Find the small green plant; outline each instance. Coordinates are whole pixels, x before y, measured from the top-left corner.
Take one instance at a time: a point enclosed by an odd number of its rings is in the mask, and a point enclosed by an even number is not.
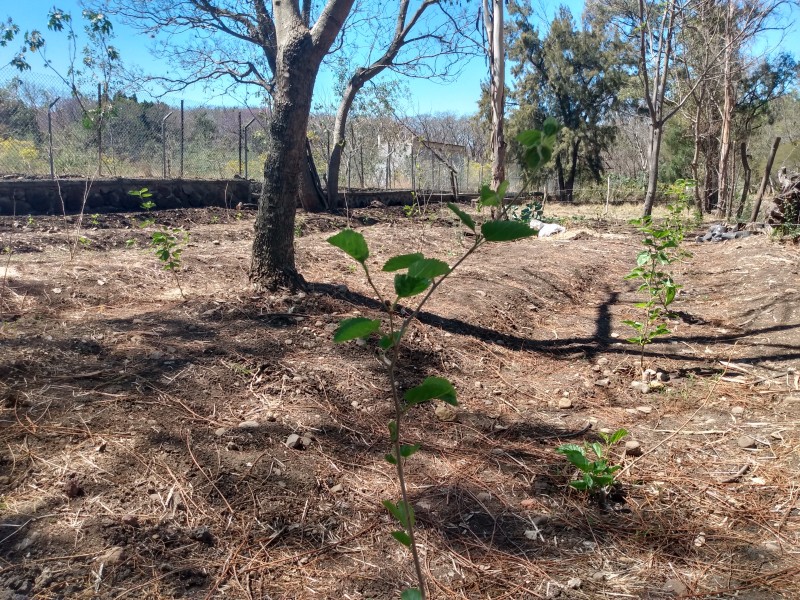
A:
[[[404,420],[416,406],[434,400],[440,400],[451,405],[457,405],[456,390],[450,381],[440,376],[429,376],[420,383],[401,392],[397,378],[400,350],[409,328],[432,295],[456,268],[485,244],[513,241],[536,235],[526,223],[504,220],[508,209],[503,200],[509,183],[504,181],[495,191],[484,185],[480,193],[479,209],[487,206],[499,212],[499,220],[486,220],[479,227],[470,215],[453,203],[446,205],[472,234],[472,245],[451,265],[434,258],[426,258],[421,252],[392,256],[383,264],[382,271],[394,274],[394,298],[385,296],[375,284],[367,263],[370,254],[364,235],[347,228],[326,240],[347,254],[363,269],[367,283],[377,295],[386,311],[386,320],[357,317],[342,321],[334,334],[334,342],[340,343],[369,337],[378,333],[377,350],[386,369],[392,394],[394,417],[388,424],[390,451],[384,459],[395,467],[400,493],[399,501],[384,500],[383,505],[401,527],[390,535],[410,550],[419,587],[404,590],[401,596],[403,600],[424,600],[426,588],[422,565],[414,535],[415,517],[406,486],[405,461],[421,449],[421,443],[403,444]],[[525,162],[531,170],[537,169],[549,160],[559,127],[555,121],[548,119],[544,124],[542,132],[523,132],[517,139],[523,147]],[[400,303],[415,297],[421,297],[410,311],[401,310]]]
[[[402,206],[404,214],[407,218],[411,218],[416,215],[419,211],[417,204],[407,204]]]
[[[645,296],[645,300],[634,305],[645,312],[641,320],[629,319],[622,322],[634,329],[636,335],[626,340],[641,347],[640,367],[644,369],[644,349],[656,338],[670,333],[666,322],[672,315],[669,307],[674,301],[678,291],[682,286],[676,284],[668,268],[671,264],[691,255],[679,247],[685,235],[682,213],[686,205],[686,197],[668,205],[669,215],[662,223],[656,223],[650,215],[631,221],[639,230],[643,236],[641,242],[644,247],[637,255],[636,266],[624,279],[629,280],[637,279],[642,281],[637,290]]]
[[[216,224],[219,222],[219,218],[217,215],[213,215],[211,219],[211,224]]]
[[[144,211],[152,211],[156,206],[155,202],[149,199],[153,194],[146,188],[141,188],[140,190],[129,190],[127,194],[138,197],[141,201],[140,206]],[[155,223],[155,218],[149,217],[141,221],[139,225],[142,229],[148,227]]]
[[[567,444],[557,447],[556,452],[564,455],[571,464],[580,470],[582,474],[582,478],[570,482],[570,486],[578,490],[585,491],[595,495],[605,496],[614,482],[614,473],[619,470],[622,466],[610,464],[608,458],[610,448],[618,442],[628,434],[627,430],[621,428],[611,434],[599,433],[604,443],[594,442],[581,445],[573,444]],[[589,459],[593,453],[594,460]]]
[[[35,220],[32,215],[28,215],[26,222],[27,226],[29,227],[33,227],[35,224]]]
[[[236,212],[235,215],[235,219],[238,221],[243,219],[243,213],[241,212]]]
[[[78,236],[78,241],[84,248],[88,248],[91,244],[91,240],[88,238],[84,236]]]
[[[100,215],[96,213],[90,216],[90,224],[95,227],[99,227],[99,221]]]
[[[129,239],[125,241],[125,244],[126,248],[132,248],[136,246],[137,245],[137,241],[134,239]]]
[[[189,232],[180,228],[163,228],[153,232],[150,245],[158,259],[162,262],[163,268],[172,272],[177,286],[182,297],[185,297],[182,288],[178,274],[181,264],[181,256],[184,249],[189,240]]]

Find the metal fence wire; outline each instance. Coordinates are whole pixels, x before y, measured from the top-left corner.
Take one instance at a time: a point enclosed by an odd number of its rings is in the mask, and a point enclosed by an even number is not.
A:
[[[108,97],[93,89],[85,90],[77,98],[55,74],[24,72],[8,66],[0,68],[0,177],[69,177],[230,178],[236,175],[260,180],[266,156],[268,113],[251,108],[173,105],[137,99],[135,94],[118,92]],[[386,135],[375,135],[375,123],[366,121],[350,129],[350,136],[344,148],[339,186],[354,189],[413,189],[418,191],[472,193],[491,180],[490,164],[469,157],[464,146],[419,140],[400,127],[388,125]],[[308,136],[322,182],[331,150],[331,128],[324,116],[312,116]],[[519,175],[512,165],[508,165],[512,191],[519,185]]]

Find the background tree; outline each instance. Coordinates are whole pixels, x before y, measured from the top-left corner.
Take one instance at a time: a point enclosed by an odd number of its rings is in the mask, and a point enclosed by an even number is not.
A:
[[[505,78],[505,37],[503,0],[483,0],[482,4],[484,27],[487,41],[486,54],[488,58],[490,75],[489,88],[491,115],[492,181],[490,186],[496,191],[505,178],[506,144],[504,134],[505,102],[506,93]]]
[[[514,129],[520,131],[540,126],[547,116],[555,117],[562,125],[554,162],[559,194],[563,200],[572,201],[576,175],[580,165],[597,181],[603,170],[602,155],[612,144],[616,129],[610,119],[618,105],[619,93],[625,81],[623,52],[615,37],[607,37],[602,29],[578,28],[569,9],[561,6],[544,39],[530,22],[531,8],[521,4],[511,4],[510,9],[512,17],[512,40],[509,44],[509,57],[514,63],[515,89],[514,96],[519,106],[513,117]]]

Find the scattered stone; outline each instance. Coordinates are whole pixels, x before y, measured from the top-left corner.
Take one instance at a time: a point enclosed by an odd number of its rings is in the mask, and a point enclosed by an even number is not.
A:
[[[526,498],[520,502],[520,506],[523,508],[531,508],[536,504],[535,500],[530,498]]]
[[[319,320],[317,320],[314,324],[315,327],[322,327],[325,325],[323,321]]]
[[[580,588],[582,584],[582,580],[579,578],[570,578],[567,583],[567,587],[570,589],[578,589]]]
[[[642,413],[645,414],[649,414],[653,411],[652,407],[648,406],[637,406],[636,409],[637,411]]]
[[[124,548],[119,546],[113,546],[96,560],[108,566],[117,564],[123,561],[125,553]]]
[[[241,429],[256,429],[260,427],[260,422],[253,420],[247,420],[239,423],[238,428]]]
[[[267,422],[275,422],[277,419],[277,415],[272,412],[268,412],[264,415]]]
[[[599,372],[603,369],[602,368],[599,364],[592,366],[592,371]]]
[[[602,357],[597,360],[597,365],[604,366],[608,364],[609,364],[609,359],[605,358],[606,357]]]
[[[670,376],[666,373],[660,371],[656,373],[656,377],[657,381],[663,382],[667,382],[670,381]]]
[[[606,574],[602,572],[599,571],[594,573],[591,577],[593,581],[598,582],[602,582],[606,580]]]
[[[677,596],[681,596],[687,593],[688,589],[686,585],[680,580],[675,578],[671,578],[666,581],[662,589],[666,592]]]
[[[624,446],[626,455],[635,457],[637,456],[641,456],[643,452],[641,446],[640,442],[634,440],[630,440],[626,442]]]
[[[343,485],[340,483],[331,487],[329,491],[333,494],[337,493],[341,493],[343,490]]]
[[[64,482],[63,487],[64,494],[71,499],[84,495],[85,491],[81,484],[80,484],[74,476],[69,478]]]
[[[757,441],[752,437],[748,435],[742,435],[737,440],[737,444],[739,448],[746,449],[751,449],[757,447]]]
[[[601,387],[609,387],[610,385],[610,379],[606,378],[602,379],[600,379],[594,382],[594,385]]]
[[[780,545],[773,541],[767,541],[762,544],[762,547],[767,551],[771,553],[780,553],[781,549]]]
[[[220,437],[224,435],[228,432],[227,428],[223,427],[222,427],[215,429],[214,434],[218,437]]]
[[[744,407],[739,406],[735,406],[731,408],[731,411],[732,415],[737,416],[741,416],[744,412],[745,411]]]
[[[442,402],[438,402],[435,407],[434,412],[436,416],[440,421],[447,422],[451,422],[456,421],[458,414],[456,408],[449,404]]]
[[[557,598],[561,595],[561,591],[560,587],[556,586],[552,586],[547,589],[545,598],[546,597],[548,599],[552,599]]]
[[[303,448],[309,448],[312,443],[312,438],[307,436],[303,436],[300,440],[301,445],[302,444]]]
[[[631,383],[631,387],[639,391],[644,394],[648,393],[650,391],[650,387],[647,383],[637,380],[636,380]]]
[[[561,398],[558,402],[558,408],[561,409],[567,409],[572,408],[573,405],[571,399],[567,398]]]
[[[0,476],[0,485],[4,486],[9,485],[11,480],[9,476]]]
[[[651,369],[647,368],[649,369],[644,370],[642,374],[642,381],[648,382],[650,381],[657,376],[657,372],[655,370]]]
[[[291,434],[286,438],[285,444],[288,448],[295,449],[299,448],[302,444],[301,440],[301,436],[297,434]]]
[[[477,500],[481,502],[489,502],[491,499],[491,494],[487,492],[479,492],[476,496]]]
[[[649,383],[649,389],[652,391],[656,391],[665,389],[666,385],[662,382],[657,380],[654,380]]]
[[[135,528],[139,527],[139,520],[136,515],[128,514],[129,515],[124,515],[121,519],[122,524]]]
[[[214,239],[216,240],[212,240],[212,244],[216,246],[219,246],[221,242],[219,241],[221,240]]]
[[[193,540],[198,541],[209,546],[214,545],[214,538],[209,528],[205,526],[200,526],[193,529],[189,532],[189,538]]]
[[[475,381],[474,383],[474,387],[477,389],[482,389],[483,387],[483,386],[482,382],[479,381]]]
[[[361,403],[357,402],[359,401],[353,400],[355,401],[351,401],[351,405],[353,408],[358,409],[361,407]]]

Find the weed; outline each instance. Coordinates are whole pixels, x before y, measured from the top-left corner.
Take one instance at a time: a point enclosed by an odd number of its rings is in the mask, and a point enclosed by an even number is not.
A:
[[[99,221],[100,215],[96,213],[90,216],[90,224],[95,227],[99,227]]]
[[[180,228],[164,228],[157,231],[153,232],[150,245],[158,259],[162,262],[163,268],[172,272],[177,286],[182,297],[185,298],[178,275],[178,271],[181,265],[181,256],[184,249],[189,240],[189,232]]]
[[[35,224],[35,220],[32,215],[28,215],[26,222],[27,226],[29,227],[33,227]]]
[[[619,470],[622,466],[609,464],[608,459],[609,449],[629,433],[624,429],[619,429],[610,435],[600,432],[604,445],[597,442],[585,443],[581,446],[576,444],[566,444],[557,448],[556,452],[564,455],[570,463],[581,471],[583,478],[570,482],[570,486],[578,490],[585,491],[593,495],[605,496],[614,481],[614,473]],[[595,459],[590,461],[590,453],[594,455]]]
[[[84,236],[79,236],[77,239],[80,244],[85,248],[88,248],[91,244],[91,240],[88,238]]]
[[[137,245],[137,241],[134,239],[129,239],[125,241],[125,244],[126,248],[132,248],[136,246]]]
[[[243,219],[243,215],[242,212],[236,212],[235,215],[235,219],[238,221]]]
[[[214,215],[211,219],[211,224],[216,224],[220,221],[219,220],[218,216]]]
[[[391,449],[384,459],[396,468],[401,500],[384,500],[382,504],[401,526],[390,535],[411,551],[419,587],[405,590],[400,597],[404,600],[425,599],[425,579],[414,533],[415,517],[413,508],[408,498],[404,466],[407,459],[420,450],[421,444],[404,444],[402,434],[403,420],[415,406],[433,400],[440,400],[451,405],[457,405],[456,390],[444,377],[432,376],[401,394],[396,375],[402,342],[410,326],[432,295],[452,272],[484,244],[519,240],[536,234],[526,223],[504,220],[508,209],[503,200],[509,182],[503,182],[495,191],[483,185],[478,208],[488,206],[499,211],[499,220],[488,220],[477,226],[472,217],[450,202],[447,206],[474,235],[471,246],[450,266],[446,262],[416,253],[393,256],[381,267],[384,272],[394,273],[394,299],[385,296],[375,284],[366,262],[370,255],[364,235],[347,228],[326,240],[347,254],[363,269],[367,282],[378,297],[386,311],[386,324],[379,319],[356,317],[342,321],[334,334],[334,342],[340,343],[369,337],[379,333],[378,351],[390,383],[395,416],[388,424]],[[555,121],[548,119],[544,125],[544,132],[524,132],[517,138],[524,149],[524,160],[531,170],[537,169],[549,160],[558,128]],[[422,297],[413,309],[407,312],[400,310],[399,302],[414,297]]]
[[[624,279],[639,279],[641,283],[637,290],[645,295],[645,301],[636,303],[635,307],[644,310],[643,320],[625,320],[622,322],[633,328],[637,334],[626,341],[641,346],[640,368],[644,369],[644,348],[656,338],[670,333],[665,321],[672,316],[669,308],[675,299],[678,291],[682,286],[675,283],[670,272],[666,268],[673,263],[691,255],[679,247],[685,235],[682,213],[686,204],[686,197],[668,206],[669,214],[662,224],[655,223],[650,215],[631,221],[643,235],[642,242],[644,249],[637,254],[636,266]]]

